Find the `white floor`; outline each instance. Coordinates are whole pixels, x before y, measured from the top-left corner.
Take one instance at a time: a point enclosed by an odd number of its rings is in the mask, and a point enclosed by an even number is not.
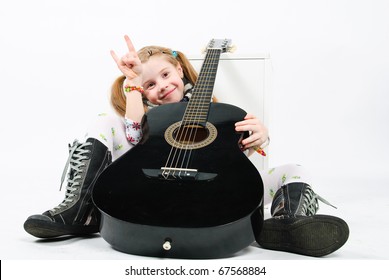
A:
[[[0,242],[1,251],[0,253],[1,259],[17,260],[24,259],[64,259],[68,260],[81,259],[96,260],[109,259],[113,260],[152,259],[145,257],[134,256],[116,251],[102,238],[97,234],[88,238],[64,238],[54,241],[39,240],[26,233],[23,228],[24,220],[31,214],[39,213],[53,206],[62,199],[63,194],[55,190],[56,186],[47,187],[31,181],[26,178],[17,178],[21,185],[8,187],[6,193],[3,190],[1,208],[1,220],[2,228]],[[389,227],[389,221],[387,214],[389,207],[389,196],[385,186],[387,180],[381,179],[363,178],[356,176],[349,178],[320,178],[318,183],[321,187],[315,191],[339,208],[335,209],[321,203],[319,213],[336,215],[344,219],[350,226],[350,236],[348,242],[338,251],[323,258],[329,260],[389,259],[388,255],[389,243],[386,238]],[[236,255],[233,259],[284,260],[290,260],[315,259],[309,257],[283,252],[264,250],[254,244]]]
[[[4,176],[17,184],[3,188],[0,207],[1,219],[0,257],[3,262],[4,274],[11,275],[3,279],[23,279],[27,276],[31,279],[51,279],[51,272],[42,273],[49,260],[57,260],[49,265],[61,270],[65,259],[70,262],[72,267],[78,267],[80,271],[86,273],[85,278],[91,275],[83,268],[86,264],[78,260],[92,261],[94,266],[99,269],[107,266],[105,261],[104,266],[100,266],[100,261],[115,260],[114,264],[121,266],[106,273],[119,273],[123,276],[123,267],[129,264],[150,264],[159,265],[158,259],[149,257],[143,257],[122,253],[112,249],[108,243],[97,234],[87,238],[62,238],[55,241],[39,240],[26,233],[23,228],[23,223],[29,215],[41,212],[56,205],[63,197],[63,193],[56,191],[57,186],[47,184],[47,182],[58,182],[54,174],[45,178],[35,172],[31,172],[30,176],[21,177],[11,172]],[[302,272],[311,273],[303,263],[316,264],[310,268],[322,265],[341,265],[343,273],[360,275],[360,271],[354,269],[363,261],[361,265],[366,266],[366,261],[375,260],[373,271],[377,273],[386,267],[389,259],[388,255],[389,243],[386,238],[389,227],[389,220],[386,213],[389,208],[389,196],[385,187],[388,178],[364,178],[359,175],[354,176],[331,178],[318,178],[316,192],[339,208],[334,209],[322,203],[318,213],[336,215],[346,220],[350,228],[350,234],[348,242],[340,249],[332,254],[321,258],[315,258],[283,252],[265,250],[254,244],[243,250],[231,258],[219,260],[218,264],[236,263],[256,265],[271,262],[273,266],[273,273],[284,271],[278,269],[280,261],[286,267],[293,265],[293,269],[297,267],[299,272],[293,276],[302,276]],[[164,260],[163,264],[176,263],[181,260]],[[94,269],[98,279],[104,273]],[[289,260],[300,261],[292,264]],[[363,269],[363,274],[370,270]],[[277,279],[284,276],[278,274]],[[39,170],[38,166],[31,169]],[[19,267],[25,268],[19,271]]]

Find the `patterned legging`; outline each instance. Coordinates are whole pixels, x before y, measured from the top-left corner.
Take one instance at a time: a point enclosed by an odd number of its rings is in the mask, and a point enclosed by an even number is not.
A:
[[[87,133],[84,141],[89,137],[97,139],[107,146],[107,148],[112,152],[113,161],[115,160],[133,147],[133,145],[126,139],[126,128],[124,118],[114,114],[109,114],[103,113],[98,115],[96,119],[92,121]],[[277,167],[259,171],[263,181],[264,187],[264,204],[270,204],[275,193],[281,186],[294,182],[303,182],[311,185],[310,178],[305,168],[296,164],[286,164]]]

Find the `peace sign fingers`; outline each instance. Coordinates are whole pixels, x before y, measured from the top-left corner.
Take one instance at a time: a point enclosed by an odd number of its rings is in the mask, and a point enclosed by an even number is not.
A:
[[[125,35],[124,38],[126,42],[129,52],[133,52],[136,53],[136,50],[133,45],[131,40],[128,35]]]
[[[118,66],[119,66],[120,62],[121,63],[120,59],[112,49],[110,52],[110,53],[112,57]]]
[[[110,52],[112,57],[116,63],[120,71],[130,80],[137,78],[141,78],[142,70],[142,66],[141,62],[133,45],[130,39],[126,34],[124,37],[128,48],[128,52],[123,56],[120,59],[117,55],[112,49]]]

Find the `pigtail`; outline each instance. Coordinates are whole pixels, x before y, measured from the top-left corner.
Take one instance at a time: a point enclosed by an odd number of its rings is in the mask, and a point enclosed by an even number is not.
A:
[[[176,51],[177,55],[176,59],[180,64],[183,70],[184,75],[193,86],[196,82],[198,78],[198,74],[186,56],[181,52],[180,51]]]
[[[111,104],[114,109],[119,115],[124,117],[125,116],[126,106],[126,102],[123,90],[123,86],[124,80],[127,78],[123,75],[117,78],[114,82],[111,88],[111,99],[110,97]]]

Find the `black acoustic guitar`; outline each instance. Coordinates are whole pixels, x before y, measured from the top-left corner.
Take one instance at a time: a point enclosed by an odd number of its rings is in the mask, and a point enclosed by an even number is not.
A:
[[[141,142],[111,164],[99,177],[95,185],[92,197],[102,216],[100,231],[101,235],[114,249],[127,253],[139,255],[175,258],[217,258],[230,256],[250,245],[261,229],[263,221],[263,184],[257,169],[240,149],[239,144],[244,135],[235,131],[234,124],[245,117],[246,112],[239,108],[231,105],[211,102],[216,74],[221,53],[229,48],[230,40],[211,40],[196,84],[189,102],[162,105],[151,110],[144,117],[142,126],[144,135]]]

